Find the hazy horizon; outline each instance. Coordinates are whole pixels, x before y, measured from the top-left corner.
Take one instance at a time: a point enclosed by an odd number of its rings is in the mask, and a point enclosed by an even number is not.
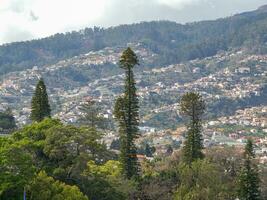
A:
[[[219,0],[128,0],[127,2],[122,0],[70,0],[66,2],[63,0],[54,1],[50,0],[45,1],[41,0],[0,0],[0,18],[1,22],[0,27],[1,31],[0,36],[0,44],[42,38],[58,33],[63,33],[71,31],[77,31],[89,27],[97,26],[106,28],[123,24],[128,24],[137,23],[145,21],[151,21],[168,20],[183,24],[185,23],[206,20],[212,20],[237,14],[242,12],[254,10],[263,5],[267,4],[267,0],[226,0],[223,2]]]

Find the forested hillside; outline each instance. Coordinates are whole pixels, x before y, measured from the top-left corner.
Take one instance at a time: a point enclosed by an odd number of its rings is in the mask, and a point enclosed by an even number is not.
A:
[[[181,61],[190,60],[214,55],[221,50],[227,50],[238,47],[248,47],[252,50],[262,52],[266,51],[265,43],[267,40],[267,10],[263,7],[255,11],[249,12],[218,20],[192,23],[183,25],[168,21],[148,22],[143,22],[138,24],[117,26],[105,29],[96,27],[94,28],[87,28],[78,32],[74,32],[63,34],[58,34],[42,39],[30,41],[7,44],[0,46],[0,74],[4,74],[8,72],[21,70],[31,68],[35,65],[41,65],[54,63],[59,60],[72,57],[86,52],[99,50],[105,47],[124,46],[128,43],[135,43],[140,42],[155,53],[161,56],[152,65],[159,65],[177,63]]]

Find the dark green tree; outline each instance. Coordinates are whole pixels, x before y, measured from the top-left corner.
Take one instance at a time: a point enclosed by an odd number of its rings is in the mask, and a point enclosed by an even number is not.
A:
[[[250,138],[247,142],[245,149],[244,156],[244,163],[239,175],[238,182],[238,196],[240,200],[259,200],[261,199],[260,186],[260,182],[257,165],[252,161],[255,157],[255,156],[252,139],[251,141]]]
[[[16,124],[15,119],[13,115],[12,110],[10,108],[6,108],[8,109],[4,112],[0,112],[0,132],[3,131],[4,133],[8,133],[12,130],[16,128]]]
[[[253,143],[254,142],[250,139],[248,139],[246,144],[245,149],[244,156],[247,157],[254,158],[255,156],[254,148]]]
[[[135,83],[133,70],[134,66],[139,64],[138,59],[135,53],[130,49],[132,48],[127,48],[123,53],[120,59],[119,63],[121,68],[125,70],[125,77],[124,94],[117,99],[115,104],[114,113],[116,119],[119,125],[120,138],[121,150],[120,158],[123,166],[123,170],[125,174],[128,179],[132,178],[134,176],[138,175],[139,167],[138,160],[136,155],[137,149],[134,142],[138,137],[139,113],[138,98],[136,92],[136,83]]]
[[[51,115],[51,109],[49,103],[48,97],[45,84],[43,79],[41,78],[37,84],[34,94],[33,98],[32,96],[31,107],[31,113],[30,117],[32,121],[39,122],[43,120],[44,118],[52,116]]]
[[[201,118],[204,112],[205,108],[205,104],[200,94],[192,92],[188,93],[186,93],[181,99],[180,107],[181,111],[181,114],[189,118],[189,122],[187,126],[187,131],[186,140],[182,150],[183,154],[183,159],[185,163],[190,164],[195,160],[204,158],[204,156],[202,152],[203,146],[203,144],[201,132],[202,127]]]

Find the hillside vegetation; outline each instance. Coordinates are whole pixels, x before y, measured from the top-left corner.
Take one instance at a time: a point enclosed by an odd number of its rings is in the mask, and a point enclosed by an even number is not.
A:
[[[96,27],[92,28],[87,28],[78,32],[74,32],[63,34],[58,34],[42,39],[30,41],[7,44],[0,46],[0,74],[4,74],[8,72],[21,70],[30,68],[35,65],[41,65],[54,63],[59,60],[72,57],[87,52],[100,50],[106,47],[120,46],[124,46],[128,43],[135,43],[140,42],[153,52],[161,56],[151,65],[163,65],[215,55],[219,50],[228,50],[232,48],[247,47],[254,51],[261,52],[266,52],[265,44],[267,40],[267,11],[263,7],[255,11],[241,14],[226,18],[213,21],[196,22],[183,25],[174,22],[164,21],[144,22],[136,24],[113,27],[105,29]]]

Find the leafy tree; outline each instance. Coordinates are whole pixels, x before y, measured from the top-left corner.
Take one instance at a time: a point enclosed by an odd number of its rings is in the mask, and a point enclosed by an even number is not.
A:
[[[139,113],[138,98],[136,92],[136,84],[134,78],[133,70],[134,66],[138,64],[138,60],[136,54],[128,47],[123,53],[120,59],[120,67],[125,70],[125,77],[124,94],[117,99],[115,105],[114,113],[119,125],[120,138],[121,150],[120,158],[123,166],[123,170],[125,174],[128,179],[132,178],[134,176],[138,175],[139,166],[136,154],[137,150],[134,142],[138,137]]]
[[[35,123],[15,132],[9,137],[0,138],[0,191],[1,189],[0,199],[7,200],[5,199],[14,200],[22,199],[23,190],[24,186],[28,184],[32,179],[36,171],[46,166],[50,164],[47,159],[43,152],[43,142],[45,138],[45,132],[51,127],[56,125],[54,124],[59,124],[58,120],[46,119],[39,123]]]
[[[103,144],[99,143],[101,136],[95,129],[86,127],[79,128],[69,125],[58,125],[51,128],[46,131],[46,137],[44,141],[44,146],[43,150],[45,155],[49,158],[50,161],[53,166],[53,175],[59,179],[68,183],[75,183],[77,179],[79,179],[82,172],[86,167],[88,161],[93,160],[97,162],[104,162],[110,155]]]
[[[24,141],[14,142],[8,138],[0,138],[0,199],[3,200],[9,199],[10,200],[17,200],[22,198],[23,190],[25,186],[32,178],[35,172],[35,167],[33,164],[32,156],[27,150],[27,141],[23,140]]]
[[[52,116],[51,115],[51,111],[50,107],[47,93],[45,84],[43,79],[41,78],[37,84],[34,94],[33,98],[32,96],[31,107],[31,113],[30,117],[32,121],[39,122],[43,120],[44,118]]]
[[[198,160],[191,163],[191,166],[184,163],[179,166],[179,173],[181,182],[174,196],[174,200],[216,200],[228,200],[232,198],[227,195],[227,189],[224,185],[220,177],[219,171],[217,170],[217,166],[211,163],[206,160]]]
[[[56,119],[46,118],[43,121],[29,125],[11,135],[10,137],[0,138],[0,194],[0,199],[7,200],[5,199],[18,200],[23,193],[23,187],[31,182],[36,171],[45,170],[50,176],[70,185],[76,185],[85,194],[98,200],[105,199],[105,193],[101,192],[97,195],[93,195],[95,191],[104,191],[109,184],[108,180],[102,179],[96,183],[82,175],[87,166],[87,162],[92,161],[98,164],[106,162],[106,160],[113,158],[113,155],[107,151],[105,145],[99,142],[101,138],[101,134],[97,132],[94,128],[88,127],[77,127],[69,125],[64,125]]]
[[[21,129],[13,133],[12,138],[13,136],[14,140],[18,141],[26,138],[34,142],[42,141],[45,140],[46,136],[46,131],[55,126],[63,125],[62,124],[59,120],[55,119],[47,118],[42,121],[41,122],[32,124],[25,126]]]
[[[245,149],[244,156],[244,163],[239,175],[238,182],[238,196],[240,200],[259,200],[261,199],[260,186],[260,181],[257,166],[253,162],[253,158],[255,158],[255,156],[252,139],[251,141],[250,138],[247,142]]]
[[[187,117],[188,117],[190,121],[187,126],[187,131],[186,140],[182,150],[183,152],[183,158],[185,163],[189,164],[198,159],[202,159],[204,156],[202,152],[203,146],[201,131],[201,116],[202,116],[204,112],[205,106],[204,102],[200,94],[192,92],[188,93],[186,93],[181,99],[180,108],[181,106],[181,113]]]
[[[44,152],[44,148],[46,136],[46,132],[52,127],[62,125],[62,124],[59,120],[48,118],[47,118],[42,121],[38,123],[34,123],[30,125],[28,125],[17,131],[12,134],[12,139],[16,142],[25,142],[25,148],[30,154],[31,155],[34,166],[39,170],[44,169],[42,168],[46,169],[47,166],[51,165],[47,156]]]
[[[87,169],[84,171],[83,176],[87,178],[88,184],[90,185],[90,189],[87,194],[92,200],[96,199],[97,200],[107,199],[114,200],[118,200],[129,199],[130,194],[135,192],[135,184],[132,180],[128,180],[124,178],[122,164],[118,161],[110,160],[103,164],[98,164],[93,161],[89,161],[87,165]]]
[[[35,179],[32,181],[28,187],[29,200],[81,200],[88,200],[88,198],[81,192],[77,186],[73,186],[67,185],[59,181],[54,180],[52,177],[47,176],[47,175],[44,171],[40,171],[42,172],[39,172]]]

